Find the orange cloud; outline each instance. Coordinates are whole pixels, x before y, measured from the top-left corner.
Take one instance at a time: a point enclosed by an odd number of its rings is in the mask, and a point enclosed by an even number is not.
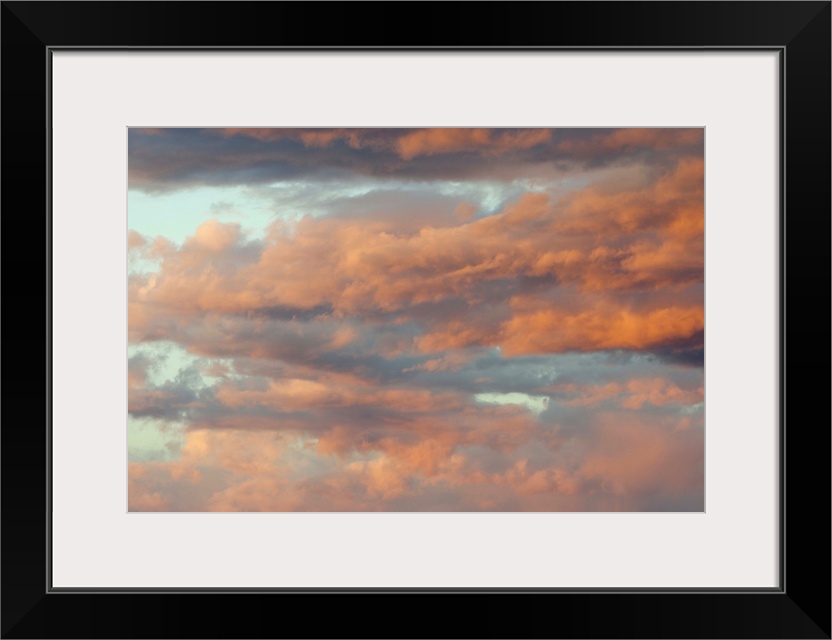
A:
[[[420,155],[432,155],[442,153],[450,153],[485,149],[489,153],[499,153],[507,150],[524,149],[549,141],[551,137],[551,129],[532,129],[517,131],[469,128],[438,128],[418,130],[400,137],[396,143],[396,149],[401,158],[407,160]]]
[[[427,412],[460,408],[461,402],[458,396],[452,393],[434,393],[424,390],[385,388],[380,390],[365,383],[361,386],[345,386],[333,384],[334,377],[327,377],[325,382],[305,379],[270,380],[268,388],[261,390],[240,388],[225,384],[219,387],[215,393],[217,400],[227,407],[260,406],[286,411],[294,411],[309,408],[363,406],[371,406],[379,408],[390,407],[400,413],[415,412]]]
[[[568,406],[586,407],[595,406],[605,401],[614,400],[619,407],[638,410],[646,404],[655,406],[676,405],[690,406],[700,403],[704,400],[704,387],[700,386],[694,389],[684,389],[664,378],[636,378],[626,381],[591,385],[563,384],[541,389],[539,391],[551,393],[564,398],[561,403]]]
[[[514,130],[477,128],[460,128],[392,129],[357,129],[247,128],[228,128],[220,131],[223,136],[243,136],[269,142],[290,139],[298,140],[308,147],[327,147],[337,141],[343,141],[355,149],[370,147],[377,150],[385,149],[395,151],[403,160],[409,160],[417,156],[470,151],[481,151],[490,155],[518,149],[525,149],[547,142],[551,139],[552,130],[543,128]]]
[[[701,295],[697,304],[685,307],[677,304],[654,310],[645,304],[630,308],[613,301],[619,292],[638,290],[660,292],[703,282],[702,162],[684,161],[652,185],[635,192],[613,193],[585,190],[556,205],[544,194],[530,192],[495,215],[446,227],[424,227],[415,232],[393,233],[380,223],[306,217],[293,227],[276,223],[263,244],[245,242],[238,225],[208,220],[178,249],[156,240],[151,247],[162,259],[160,272],[131,280],[130,290],[130,335],[142,336],[158,316],[200,313],[248,313],[269,307],[330,308],[334,317],[359,317],[373,310],[408,314],[409,307],[462,299],[470,311],[459,317],[433,318],[430,328],[413,342],[422,351],[458,349],[473,345],[503,347],[506,354],[601,349],[643,349],[690,337],[703,329]],[[583,291],[583,298],[571,297],[567,308],[547,302],[539,291]],[[534,286],[534,290],[517,296],[510,287],[497,299],[487,284],[513,280],[514,292]],[[514,310],[510,319],[485,316],[479,309],[510,305]],[[525,296],[545,306],[528,311],[517,306]],[[331,338],[347,345],[356,335],[345,331]],[[605,228],[614,232],[598,237]]]
[[[339,140],[343,140],[352,148],[360,148],[366,144],[373,146],[378,146],[374,130],[338,128],[334,129],[284,128],[225,128],[217,132],[224,137],[240,136],[252,138],[260,141],[269,142],[289,139],[301,141],[306,147],[326,147]],[[387,130],[375,130],[382,135]]]
[[[704,257],[703,168],[700,160],[682,160],[674,170],[641,190],[610,193],[588,188],[564,198],[555,205],[544,193],[529,193],[497,214],[447,227],[429,227],[398,233],[379,222],[305,217],[295,225],[275,224],[263,245],[247,244],[238,225],[208,220],[178,249],[157,238],[150,249],[162,262],[161,271],[131,288],[131,301],[180,310],[238,312],[279,305],[308,309],[323,305],[347,315],[377,309],[390,312],[454,297],[476,304],[481,299],[482,283],[527,277],[551,278],[551,286],[573,286],[588,292],[680,286],[702,281]]]
[[[128,250],[131,251],[142,247],[146,245],[147,241],[142,235],[137,232],[133,230],[128,230]]]
[[[559,151],[575,154],[596,154],[602,151],[618,151],[634,148],[645,148],[658,150],[677,149],[696,145],[704,143],[704,128],[626,128],[597,134],[588,138],[567,138],[558,144]]]
[[[589,453],[578,472],[578,476],[600,482],[600,488],[624,499],[636,495],[664,492],[695,495],[700,492],[704,482],[704,438],[702,429],[681,431],[635,422],[623,422],[608,415],[607,422],[600,428],[596,449]],[[704,501],[700,498],[700,508],[704,507]]]
[[[163,341],[176,344],[168,363],[188,357],[179,376],[155,386],[165,366],[147,372],[146,354],[131,360],[129,410],[147,422],[176,420],[187,425],[177,459],[130,463],[130,510],[302,511],[429,510],[635,510],[680,505],[695,509],[702,494],[702,403],[705,390],[691,367],[703,348],[704,164],[698,156],[702,130],[618,130],[594,133],[550,130],[438,129],[234,129],[206,132],[200,142],[222,142],[242,168],[254,156],[262,179],[272,176],[270,161],[284,168],[306,147],[305,162],[337,160],[387,171],[416,166],[405,188],[421,194],[399,209],[395,191],[353,198],[323,215],[275,221],[259,239],[248,237],[241,226],[208,219],[180,244],[130,231],[129,332],[131,343]],[[490,183],[483,182],[483,198],[451,183],[470,168],[454,174],[454,163],[471,160],[486,181],[515,176],[505,158],[538,168],[494,193],[513,195],[497,210]],[[422,197],[420,182],[448,167],[441,196]],[[609,350],[647,351],[662,357],[642,358],[619,354],[544,356]],[[543,166],[584,166],[555,184]],[[620,158],[661,158],[608,168]],[[539,403],[540,411],[512,400],[526,397]],[[590,179],[590,185],[567,190],[572,180]],[[368,160],[380,150],[383,167]]]
[[[606,350],[611,349],[647,349],[693,338],[704,329],[704,310],[700,307],[672,307],[640,312],[625,308],[603,306],[591,310],[575,313],[564,313],[557,310],[548,310],[516,315],[502,326],[500,344],[507,355],[549,352]]]
[[[572,436],[536,441],[536,461],[518,452],[541,432],[528,415],[507,407],[476,409],[454,425],[422,417],[406,425],[369,424],[362,430],[336,426],[315,436],[307,431],[190,430],[186,435],[178,461],[129,463],[131,511],[238,511],[395,510],[418,504],[433,505],[433,510],[478,509],[519,510],[559,510],[582,509],[627,510],[640,507],[643,497],[696,493],[701,488],[703,447],[702,430],[693,428],[688,417],[677,417],[677,428],[668,419],[643,416],[637,422],[623,413],[599,413],[600,422]],[[676,393],[671,386],[648,381],[632,385],[632,390],[660,391],[659,402]]]

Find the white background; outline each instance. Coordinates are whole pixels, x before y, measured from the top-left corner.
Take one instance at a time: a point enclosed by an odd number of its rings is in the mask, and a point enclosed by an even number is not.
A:
[[[56,52],[53,63],[53,182],[54,586],[378,586],[758,587],[778,584],[777,439],[777,168],[777,59],[774,53],[243,53]],[[126,252],[127,126],[706,126],[706,513],[466,514],[127,514]]]

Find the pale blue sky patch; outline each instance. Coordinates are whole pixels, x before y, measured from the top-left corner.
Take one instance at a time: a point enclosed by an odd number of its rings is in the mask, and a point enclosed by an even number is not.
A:
[[[172,461],[179,459],[181,448],[185,441],[185,425],[179,422],[163,421],[147,418],[138,418],[128,415],[128,460],[132,462],[161,461]]]
[[[225,377],[233,378],[237,376],[230,375],[233,371],[233,363],[232,359],[216,358],[204,358],[188,353],[186,349],[174,342],[168,341],[154,342],[128,346],[128,358],[141,355],[145,357],[152,364],[147,370],[147,385],[153,387],[175,380],[180,373],[186,370],[193,369],[198,370],[204,385],[209,386],[219,381],[223,377],[212,375],[213,372],[225,371]]]
[[[502,405],[510,404],[517,405],[524,407],[536,415],[540,414],[548,407],[549,401],[549,396],[537,396],[516,392],[509,393],[481,393],[474,396],[475,400],[482,403]]]
[[[700,402],[695,404],[687,406],[683,406],[680,410],[682,414],[687,415],[692,415],[700,413],[704,410],[704,402]]]
[[[257,190],[240,187],[200,187],[153,194],[137,190],[128,190],[128,228],[151,239],[160,235],[179,245],[188,237],[193,235],[200,225],[210,219],[216,219],[222,222],[239,222],[248,236],[259,237],[274,218],[270,201],[262,198]]]

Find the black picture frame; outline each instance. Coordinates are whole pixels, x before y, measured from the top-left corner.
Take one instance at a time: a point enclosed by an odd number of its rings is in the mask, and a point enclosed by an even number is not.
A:
[[[830,638],[830,374],[830,2],[747,2],[323,3],[243,2],[3,2],[0,15],[2,55],[2,304],[2,455],[1,623],[2,638],[505,637],[640,638]],[[485,49],[729,50],[765,49],[779,52],[781,80],[780,326],[781,520],[780,587],[771,589],[577,590],[244,590],[57,590],[51,587],[49,569],[50,495],[50,387],[61,383],[50,378],[50,124],[50,52],[61,49],[119,49],[134,48],[203,50],[216,48]],[[388,618],[397,621],[395,628],[378,623]]]

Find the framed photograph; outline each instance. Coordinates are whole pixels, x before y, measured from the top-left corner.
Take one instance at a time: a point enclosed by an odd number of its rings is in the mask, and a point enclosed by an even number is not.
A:
[[[505,637],[830,638],[829,366],[830,306],[830,2],[399,3],[406,28],[377,29],[394,7],[359,3],[2,3],[3,167],[4,422],[2,432],[2,634],[3,638],[499,636]],[[352,605],[383,602],[407,631],[378,630],[331,615],[310,621],[271,615],[308,598],[310,606]],[[429,601],[432,616],[412,614]]]

